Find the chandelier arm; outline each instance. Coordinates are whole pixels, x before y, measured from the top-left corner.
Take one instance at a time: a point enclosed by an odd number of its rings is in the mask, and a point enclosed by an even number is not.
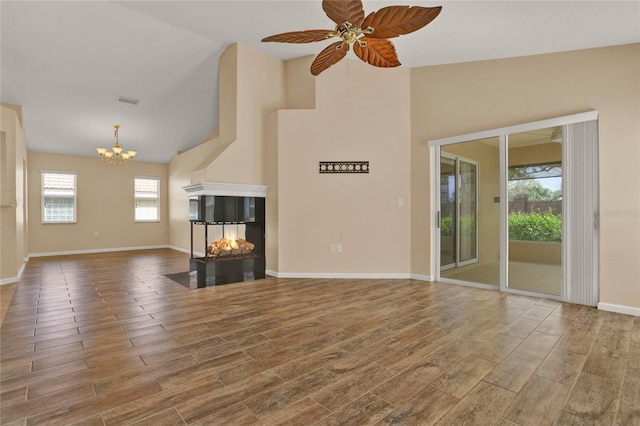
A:
[[[121,165],[125,164],[134,159],[137,153],[136,151],[125,151],[123,147],[119,143],[119,131],[120,125],[116,124],[112,127],[114,127],[114,134],[115,142],[110,151],[105,148],[96,148],[100,159],[104,160],[107,164],[114,165]]]

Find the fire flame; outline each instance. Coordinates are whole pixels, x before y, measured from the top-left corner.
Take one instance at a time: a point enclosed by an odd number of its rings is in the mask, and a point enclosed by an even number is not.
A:
[[[223,237],[220,240],[212,242],[209,246],[207,251],[210,256],[221,256],[243,254],[250,253],[254,249],[255,245],[243,239],[236,240]]]

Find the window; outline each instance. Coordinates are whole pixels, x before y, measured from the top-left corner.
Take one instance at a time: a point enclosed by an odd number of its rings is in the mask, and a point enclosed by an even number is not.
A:
[[[59,172],[41,171],[42,185],[42,201],[43,205],[42,212],[42,219],[43,223],[76,223],[76,174],[73,172]]]
[[[135,178],[135,221],[138,222],[159,221],[159,196],[160,178]]]

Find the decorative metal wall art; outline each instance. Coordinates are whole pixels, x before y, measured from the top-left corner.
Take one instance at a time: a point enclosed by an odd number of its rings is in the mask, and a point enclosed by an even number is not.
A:
[[[369,173],[370,168],[369,165],[369,161],[319,161],[319,174],[336,173]]]

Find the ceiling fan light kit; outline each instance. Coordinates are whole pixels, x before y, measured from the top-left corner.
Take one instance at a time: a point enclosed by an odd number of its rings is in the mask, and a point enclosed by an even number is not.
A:
[[[323,0],[322,7],[327,16],[336,24],[335,30],[311,30],[282,33],[264,38],[262,42],[307,43],[321,41],[336,37],[342,39],[329,45],[317,55],[311,66],[311,73],[316,76],[345,57],[352,44],[355,55],[363,61],[377,67],[396,67],[400,65],[395,48],[392,42],[388,39],[411,33],[425,26],[438,16],[443,7],[399,6],[388,6],[371,13],[365,17],[362,0]]]

